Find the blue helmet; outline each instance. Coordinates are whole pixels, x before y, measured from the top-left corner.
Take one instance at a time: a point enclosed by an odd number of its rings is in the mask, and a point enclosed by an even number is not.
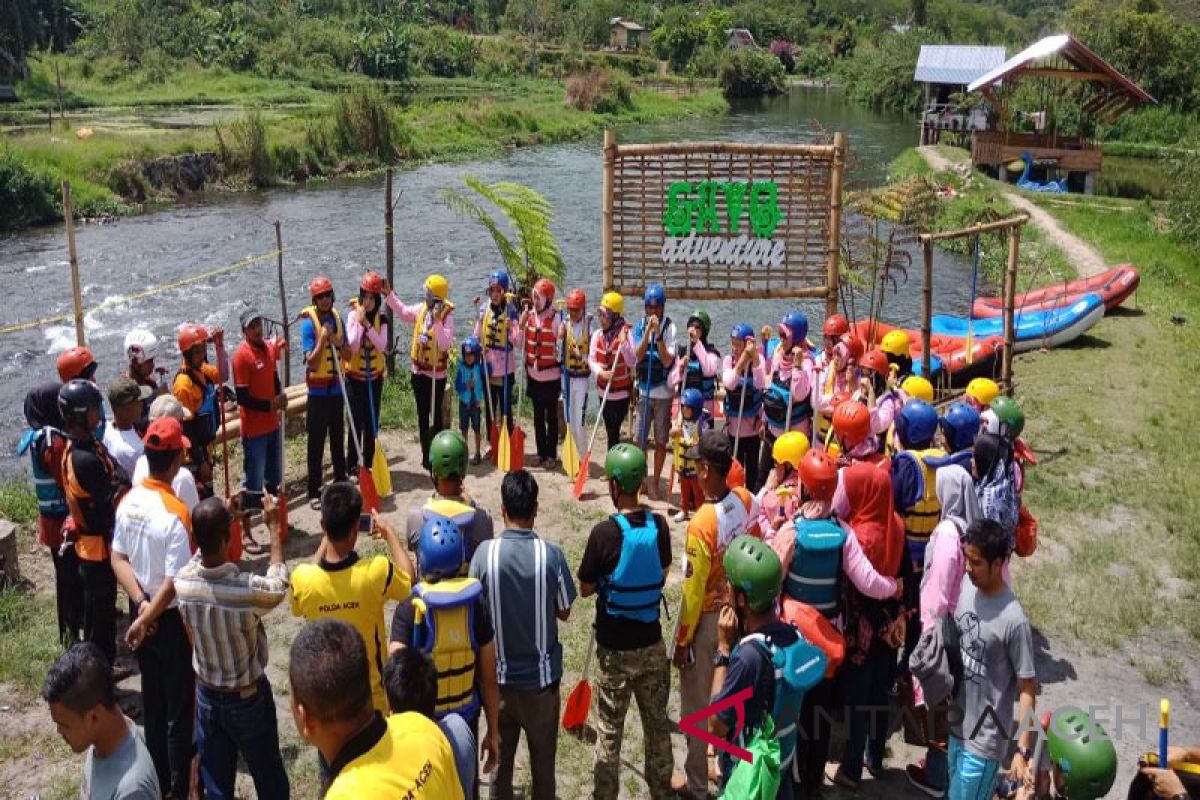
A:
[[[481,345],[479,339],[475,336],[468,336],[462,341],[461,350],[462,355],[473,354],[477,356],[481,354]]]
[[[932,405],[920,399],[912,399],[907,402],[900,411],[895,420],[897,433],[904,447],[927,447],[932,441],[938,426],[938,414]]]
[[[693,388],[686,388],[681,394],[681,405],[691,409],[698,414],[703,410],[705,401],[702,393],[699,389]]]
[[[456,577],[460,571],[466,555],[465,542],[458,525],[451,519],[435,515],[425,521],[420,532],[417,549],[418,562],[421,576],[426,579],[442,579]]]
[[[498,285],[505,291],[509,291],[510,285],[509,275],[505,270],[494,270],[489,273],[488,284],[489,290],[491,286]]]
[[[798,310],[791,310],[784,314],[780,324],[788,328],[790,335],[791,342],[795,346],[801,345],[807,336],[808,330],[808,320],[806,315],[802,312]]]
[[[738,323],[733,326],[730,335],[732,340],[740,340],[753,339],[755,335],[753,328],[749,325],[744,323]]]
[[[665,306],[666,294],[664,287],[658,283],[652,283],[646,289],[644,295],[644,305]]]
[[[976,436],[979,432],[981,424],[981,416],[979,412],[968,404],[961,402],[956,402],[949,407],[944,415],[939,421],[947,444],[950,450],[957,452],[972,447]]]

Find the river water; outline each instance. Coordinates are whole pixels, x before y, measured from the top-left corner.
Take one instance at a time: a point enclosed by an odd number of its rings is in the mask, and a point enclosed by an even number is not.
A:
[[[123,368],[122,343],[126,331],[145,325],[170,342],[159,365],[175,368],[174,329],[187,320],[236,331],[239,312],[252,304],[271,317],[280,317],[274,258],[132,303],[119,303],[121,297],[263,254],[275,247],[273,220],[282,220],[288,307],[293,317],[307,300],[306,283],[317,272],[332,277],[340,303],[356,292],[359,276],[367,268],[383,269],[383,177],[235,195],[206,195],[155,213],[76,229],[85,308],[107,305],[86,315],[87,340],[100,362],[98,380],[104,385]],[[438,188],[460,185],[465,172],[487,181],[518,180],[544,193],[556,208],[555,230],[567,265],[567,285],[584,287],[593,308],[600,294],[601,153],[598,135],[593,141],[517,150],[498,158],[451,165],[428,165],[396,173],[401,196],[395,211],[397,288],[405,301],[416,302],[424,275],[439,271],[449,277],[460,337],[467,332],[472,297],[484,294],[486,273],[498,265],[494,244],[481,226],[457,218],[435,198]],[[847,133],[855,169],[849,180],[860,185],[879,184],[885,177],[886,165],[915,138],[915,127],[904,117],[877,113],[846,102],[838,90],[797,88],[782,97],[740,106],[723,116],[628,127],[617,132],[620,143],[687,140],[794,142],[812,139],[815,120],[826,130]],[[0,241],[0,283],[10,302],[0,304],[0,327],[72,311],[66,238],[62,226],[23,233]],[[75,342],[72,323],[0,335],[0,473],[13,470],[15,442],[24,425],[20,403],[29,386],[54,376],[53,354]],[[970,266],[952,255],[939,253],[935,266],[935,312],[964,314],[970,295]],[[719,348],[733,322],[773,323],[792,302],[764,300],[751,303],[708,303]],[[920,306],[919,256],[915,253],[909,282],[887,299],[884,318],[897,323],[915,324]],[[668,314],[682,323],[692,304],[668,301]],[[823,315],[823,304],[801,303],[817,326]],[[638,316],[639,302],[629,299],[630,317]],[[863,317],[866,304],[860,297],[857,314]]]

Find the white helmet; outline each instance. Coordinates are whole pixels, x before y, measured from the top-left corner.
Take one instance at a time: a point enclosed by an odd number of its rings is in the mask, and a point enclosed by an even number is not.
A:
[[[142,329],[136,329],[127,334],[124,341],[125,352],[129,360],[137,364],[143,364],[156,358],[159,351],[159,340],[152,332]]]

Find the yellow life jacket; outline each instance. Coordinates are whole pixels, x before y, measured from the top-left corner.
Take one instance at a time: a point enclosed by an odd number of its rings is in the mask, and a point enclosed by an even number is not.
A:
[[[691,476],[695,475],[697,460],[685,458],[685,453],[688,448],[698,444],[699,438],[699,431],[696,421],[681,420],[681,435],[673,440],[673,455],[676,472],[683,476]]]
[[[385,358],[384,353],[372,345],[364,332],[358,351],[353,352],[347,366],[347,374],[359,380],[377,380],[382,376],[385,366]],[[377,312],[374,324],[370,326],[376,334],[382,332],[384,316]]]
[[[583,332],[581,338],[576,339],[573,330],[573,323],[568,319],[565,326],[566,334],[566,352],[565,367],[570,377],[587,377],[591,375],[587,361],[587,353],[590,343],[590,327],[586,318],[582,320]]]
[[[926,459],[932,457],[945,457],[945,453],[940,447],[921,450],[905,450],[915,458],[922,472],[924,490],[921,499],[912,507],[902,513],[905,528],[906,538],[911,545],[923,545],[927,543],[941,516],[941,506],[936,494],[935,470],[927,466]]]
[[[435,715],[440,718],[450,713],[458,713],[468,718],[480,707],[479,698],[474,686],[478,645],[474,638],[474,615],[476,602],[482,592],[482,584],[475,578],[461,577],[429,583],[423,582],[413,587],[415,633],[414,644],[432,657],[437,675],[437,696]]]
[[[509,350],[508,329],[507,323],[510,318],[505,310],[499,315],[495,314],[490,303],[485,310],[480,327],[482,345],[485,349],[498,350]]]
[[[832,417],[817,411],[814,415],[816,441],[827,441],[832,428]],[[818,394],[822,398],[826,395],[832,395],[836,373],[831,363],[827,363],[823,376],[825,380]]]
[[[419,369],[428,371],[443,372],[447,368],[448,352],[437,352],[436,338],[433,331],[434,321],[427,312],[428,308],[427,304],[422,303],[417,313],[410,350],[410,356],[413,366]],[[422,345],[422,335],[425,335],[425,341]],[[434,357],[436,353],[436,366]]]
[[[337,374],[333,361],[335,348],[326,346],[326,352],[322,354],[316,370],[306,366],[306,383],[309,388],[327,389],[337,383]],[[309,317],[314,327],[314,334],[319,334],[322,324],[319,313],[315,306],[308,306],[301,311],[301,315]],[[331,313],[335,322],[335,337],[343,342],[345,333],[342,319],[336,308],[331,308]]]

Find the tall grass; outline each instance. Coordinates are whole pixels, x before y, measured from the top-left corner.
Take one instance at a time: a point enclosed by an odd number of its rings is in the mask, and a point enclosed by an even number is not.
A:
[[[0,517],[21,525],[30,525],[35,521],[37,514],[37,498],[26,482],[19,477],[9,477],[0,482]]]
[[[53,593],[28,594],[15,589],[0,591],[0,649],[0,682],[14,684],[31,693],[39,688],[50,665],[63,650],[58,640],[56,608]]]

